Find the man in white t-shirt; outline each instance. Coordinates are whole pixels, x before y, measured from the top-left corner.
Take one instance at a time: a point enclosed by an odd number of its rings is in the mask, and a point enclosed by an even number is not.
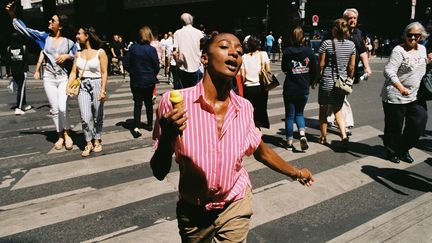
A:
[[[199,80],[199,70],[201,63],[200,59],[201,55],[200,46],[200,40],[204,37],[201,31],[197,29],[192,26],[193,22],[193,16],[188,13],[183,13],[181,16],[181,20],[183,23],[183,27],[174,33],[174,47],[173,56],[177,64],[179,77],[179,81],[181,82],[183,88],[191,87],[195,85]]]

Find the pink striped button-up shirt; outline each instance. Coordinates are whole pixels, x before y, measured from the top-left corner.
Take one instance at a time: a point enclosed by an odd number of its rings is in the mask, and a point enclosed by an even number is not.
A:
[[[223,208],[227,202],[231,202],[243,198],[247,186],[252,186],[247,172],[243,166],[242,157],[252,155],[261,142],[261,132],[256,129],[253,119],[253,108],[249,101],[238,96],[232,90],[229,96],[230,102],[223,123],[220,137],[218,137],[216,114],[204,97],[203,82],[199,82],[195,87],[180,90],[184,100],[183,107],[187,109],[186,116],[188,116],[187,127],[184,131],[182,136],[177,138],[176,142],[173,144],[177,163],[179,164],[180,175],[179,188],[180,198],[196,205],[204,206],[207,210]],[[159,120],[162,115],[172,109],[172,105],[169,99],[169,91],[163,95],[157,110],[157,118],[153,132],[153,139],[156,140],[155,149],[158,145],[158,139],[161,133],[159,125]]]

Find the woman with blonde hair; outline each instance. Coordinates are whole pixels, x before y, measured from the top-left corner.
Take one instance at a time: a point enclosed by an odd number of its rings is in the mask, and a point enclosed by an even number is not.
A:
[[[136,138],[141,136],[140,130],[141,124],[141,113],[143,102],[144,102],[146,108],[147,122],[146,130],[151,130],[153,125],[153,108],[152,97],[153,91],[157,82],[157,75],[160,69],[157,51],[150,43],[155,39],[149,26],[144,26],[139,31],[139,41],[131,46],[125,60],[125,68],[130,74],[130,86],[134,102],[134,128],[132,132],[133,136]]]
[[[319,111],[319,116],[321,136],[319,142],[322,144],[326,144],[327,126],[327,116],[332,113],[334,114],[340,130],[340,136],[342,140],[343,149],[347,149],[349,140],[346,133],[344,117],[341,110],[346,94],[339,89],[335,87],[335,83],[339,76],[352,78],[354,74],[354,67],[356,50],[353,42],[347,39],[349,34],[348,23],[342,18],[335,20],[331,31],[332,35],[331,39],[325,40],[322,43],[319,49],[319,72],[320,76],[319,87],[319,94],[318,101],[320,106]]]

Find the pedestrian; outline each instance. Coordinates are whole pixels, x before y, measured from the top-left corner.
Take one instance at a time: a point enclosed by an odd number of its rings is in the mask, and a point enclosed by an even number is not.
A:
[[[168,46],[172,44],[172,38],[171,40],[171,44],[170,41],[168,38],[168,33],[165,33],[162,40],[161,39],[160,44],[162,48],[162,55],[164,72],[164,76],[167,77],[169,76],[169,69],[170,65],[169,64],[170,62],[169,57],[170,59],[168,48],[170,47]],[[168,80],[170,83],[169,77]]]
[[[21,115],[25,114],[25,111],[31,110],[33,106],[27,105],[26,98],[26,82],[28,69],[28,60],[27,47],[21,42],[23,42],[20,36],[16,31],[11,36],[11,42],[7,49],[7,53],[10,65],[12,77],[13,81],[17,83],[17,95],[16,102],[15,115]]]
[[[283,47],[282,48],[283,42],[282,35],[278,38],[277,43],[278,41],[278,55],[279,53],[278,61],[281,61],[282,59]]]
[[[355,45],[356,49],[356,53],[355,70],[354,69],[355,75],[355,82],[359,81],[362,74],[358,69],[358,65],[360,61],[362,62],[365,75],[366,73],[369,77],[373,74],[369,64],[368,50],[364,43],[363,38],[364,34],[358,27],[358,22],[359,12],[354,8],[350,8],[345,10],[343,14],[343,18],[348,22],[349,30],[349,40],[353,41]]]
[[[174,47],[173,56],[175,59],[178,69],[179,79],[183,88],[195,86],[198,81],[199,81],[200,73],[199,69],[201,64],[200,59],[200,40],[204,37],[203,33],[199,30],[193,27],[193,16],[188,13],[183,13],[180,18],[183,24],[183,27],[174,33]]]
[[[268,35],[265,38],[265,50],[267,53],[267,55],[270,59],[271,57],[271,53],[275,39],[272,34],[272,31],[269,31]]]
[[[118,73],[122,75],[124,75],[123,65],[122,64],[122,60],[124,55],[123,50],[123,45],[120,41],[120,37],[118,34],[114,34],[116,35],[113,35],[113,40],[110,45],[111,57],[111,62],[112,66],[111,71],[114,74]]]
[[[268,92],[260,83],[259,74],[263,66],[264,70],[270,73],[270,62],[266,52],[260,51],[260,40],[255,36],[251,35],[248,39],[247,44],[250,53],[243,54],[243,63],[240,70],[244,86],[244,97],[251,102],[254,109],[253,114],[254,121],[255,125],[259,128],[263,127],[266,128],[270,128],[270,126],[267,109],[268,96]]]
[[[103,111],[106,96],[107,80],[108,58],[105,52],[102,48],[102,42],[93,27],[80,27],[76,36],[77,41],[80,45],[80,51],[76,53],[74,65],[69,76],[67,94],[71,96],[71,92],[69,88],[72,83],[79,74],[81,78],[80,89],[78,96],[78,100],[80,111],[82,127],[86,142],[86,145],[81,155],[85,157],[89,156],[91,151],[97,153],[102,151],[102,145]]]
[[[332,38],[323,41],[319,49],[319,63],[320,71],[319,92],[318,101],[320,106],[319,111],[319,116],[321,136],[319,142],[322,144],[327,144],[326,136],[327,134],[327,116],[332,113],[334,114],[339,127],[343,148],[347,149],[348,143],[348,139],[345,128],[345,120],[341,109],[345,99],[345,94],[335,87],[335,82],[338,76],[348,77],[352,78],[353,76],[356,50],[353,42],[347,39],[349,35],[348,23],[343,19],[337,19],[334,22],[331,32]]]
[[[381,95],[385,118],[384,137],[383,141],[387,151],[389,160],[397,164],[401,160],[410,163],[414,162],[413,158],[410,156],[409,151],[415,145],[425,129],[427,118],[427,112],[421,101],[417,101],[417,94],[421,80],[426,71],[426,65],[428,62],[426,48],[417,42],[426,38],[427,34],[423,26],[418,22],[414,22],[406,25],[403,35],[404,39],[404,43],[396,46],[392,51],[387,64],[384,69],[385,81],[382,90]]]
[[[253,108],[248,101],[236,95],[231,89],[231,81],[237,73],[242,63],[242,49],[240,41],[234,35],[222,33],[208,40],[204,46],[201,59],[205,67],[204,79],[194,87],[180,90],[183,100],[183,108],[173,109],[167,93],[163,95],[157,110],[157,120],[153,135],[156,150],[150,161],[154,176],[162,181],[170,171],[173,153],[180,169],[179,190],[179,199],[176,210],[179,232],[183,242],[246,242],[252,211],[252,197],[251,182],[242,162],[242,158],[253,154],[257,160],[271,168],[308,186],[312,185],[313,177],[307,168],[297,169],[282,159],[261,140],[261,133],[256,129],[252,118]]]
[[[290,33],[290,38],[287,42],[288,46],[283,50],[282,65],[281,64],[282,70],[286,75],[283,88],[283,97],[285,108],[285,116],[286,148],[289,150],[293,150],[293,129],[294,121],[296,122],[300,138],[300,148],[304,151],[309,148],[305,132],[305,123],[303,114],[305,106],[308,100],[309,94],[309,88],[310,84],[314,83],[317,76],[318,70],[317,61],[313,51],[310,47],[304,46],[304,36],[303,31],[299,26]]]
[[[361,30],[357,28],[358,23],[358,19],[359,13],[355,8],[350,8],[345,10],[343,14],[343,18],[347,21],[349,30],[349,37],[348,39],[354,42],[356,50],[356,57],[354,67],[354,83],[357,83],[361,80],[367,80],[372,74],[372,72],[369,63],[369,59],[368,50],[363,40],[363,34]],[[353,135],[351,130],[354,126],[354,120],[353,113],[350,104],[346,96],[342,108],[342,112],[344,116],[346,128],[346,132],[349,136]],[[334,114],[330,114],[327,120],[330,126],[330,128],[337,129],[335,122]],[[362,65],[360,69],[360,59],[362,63]]]
[[[48,29],[50,30],[50,33],[27,28],[25,24],[15,16],[15,2],[7,4],[6,9],[9,15],[13,21],[13,25],[16,30],[22,34],[33,39],[43,51],[45,63],[43,79],[44,83],[44,88],[50,104],[52,118],[58,134],[58,138],[54,145],[55,150],[60,150],[64,147],[68,150],[73,149],[73,141],[69,134],[70,125],[68,120],[67,105],[68,96],[66,94],[66,88],[68,76],[67,64],[73,61],[74,54],[77,48],[74,42],[65,37],[72,33],[72,31],[69,25],[67,16],[63,15],[54,14],[49,21]]]
[[[379,40],[377,36],[375,36],[372,43],[373,48],[372,51],[372,56],[375,57],[377,56],[378,50],[380,45]]]
[[[175,60],[173,56],[174,45],[174,41],[173,34],[170,30],[170,32],[168,32],[168,37],[165,43],[166,43],[166,49],[168,57],[167,59],[169,64],[169,68],[168,79],[172,79],[172,82],[174,89],[179,89],[183,88],[179,80],[178,73],[177,65]]]
[[[158,57],[160,67],[164,67],[165,64],[163,56],[163,47],[157,37],[158,36],[157,32],[151,32],[155,34],[153,34],[153,39],[150,43],[150,45],[154,47],[156,49]],[[155,84],[152,95],[152,101],[154,105],[156,102],[156,88],[157,88],[156,84]]]
[[[141,122],[141,113],[143,101],[145,105],[147,118],[147,124],[144,129],[151,131],[153,126],[153,108],[152,97],[153,91],[157,82],[157,75],[160,69],[159,61],[156,49],[149,44],[154,38],[151,29],[147,26],[143,26],[139,31],[139,41],[131,46],[129,49],[128,55],[125,59],[125,65],[126,69],[130,74],[130,86],[134,102],[134,128],[132,132],[133,136],[137,138],[141,136],[140,129],[142,127]]]

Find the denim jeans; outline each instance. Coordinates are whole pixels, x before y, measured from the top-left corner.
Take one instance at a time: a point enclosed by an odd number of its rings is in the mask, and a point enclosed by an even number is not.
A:
[[[293,131],[294,119],[296,123],[299,131],[305,130],[305,123],[303,114],[305,106],[307,102],[308,98],[308,94],[304,95],[293,96],[289,95],[284,95],[285,113],[285,120],[286,136],[288,140],[292,140],[293,138]]]

